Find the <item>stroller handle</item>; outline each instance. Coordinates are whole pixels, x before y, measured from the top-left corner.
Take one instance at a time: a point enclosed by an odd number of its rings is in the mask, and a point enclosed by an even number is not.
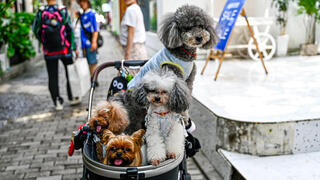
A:
[[[102,64],[98,66],[93,75],[92,80],[90,92],[89,96],[88,111],[88,115],[87,120],[89,121],[91,117],[92,109],[93,96],[97,81],[99,73],[106,68],[110,67],[114,67],[118,69],[119,69],[123,66],[127,66],[125,67],[132,66],[141,66],[145,64],[148,60],[125,60],[127,61],[122,60],[124,61],[119,61],[107,62]]]
[[[122,61],[116,61],[112,62],[107,62],[102,64],[98,66],[93,75],[92,84],[92,86],[95,86],[96,83],[98,78],[99,73],[104,69],[113,66],[117,68],[117,69],[121,68],[122,64]],[[148,60],[126,60],[124,61],[123,62],[123,66],[127,66],[125,67],[132,66],[141,66],[145,64]]]

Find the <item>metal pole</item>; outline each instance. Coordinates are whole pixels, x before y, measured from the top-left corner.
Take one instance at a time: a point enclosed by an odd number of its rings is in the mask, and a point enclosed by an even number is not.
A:
[[[89,121],[91,117],[92,112],[92,108],[93,96],[95,87],[93,85],[90,90],[89,100],[88,107],[88,115],[87,120]]]
[[[245,18],[248,28],[252,38],[253,38],[253,41],[257,49],[260,59],[266,74],[268,74],[268,72],[264,62],[263,57],[260,50],[258,46],[258,43],[254,35],[254,33],[250,25],[244,9],[242,9],[241,15]]]

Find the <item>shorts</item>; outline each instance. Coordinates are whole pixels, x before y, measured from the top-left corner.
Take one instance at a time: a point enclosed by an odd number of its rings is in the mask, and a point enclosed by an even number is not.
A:
[[[147,60],[148,58],[147,52],[145,46],[145,44],[143,43],[133,43],[132,50],[131,48],[130,55],[130,60]],[[126,49],[126,46],[123,46],[124,49]]]
[[[89,65],[90,63],[90,65],[93,64],[97,64],[97,50],[93,51],[90,51],[90,46],[89,48],[85,48],[86,53],[86,57]]]

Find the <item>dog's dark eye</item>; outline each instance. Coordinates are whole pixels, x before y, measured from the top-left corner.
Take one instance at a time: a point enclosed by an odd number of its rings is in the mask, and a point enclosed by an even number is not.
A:
[[[110,150],[112,151],[116,151],[116,148],[115,147],[111,147]]]
[[[125,151],[130,152],[132,150],[129,148],[125,148]]]
[[[155,93],[155,90],[149,90],[150,93]]]
[[[202,29],[205,29],[205,27],[206,26],[202,25],[197,26]]]

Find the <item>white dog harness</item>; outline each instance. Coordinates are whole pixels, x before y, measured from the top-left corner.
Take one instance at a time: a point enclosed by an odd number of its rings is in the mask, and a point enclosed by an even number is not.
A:
[[[176,65],[181,68],[182,72],[183,72],[184,80],[187,80],[189,77],[193,68],[193,61],[185,61],[181,60],[170,53],[168,49],[164,48],[161,50],[156,54],[141,68],[139,72],[128,84],[128,89],[131,89],[135,87],[140,81],[147,72],[151,70],[158,70],[162,63],[171,63]]]

